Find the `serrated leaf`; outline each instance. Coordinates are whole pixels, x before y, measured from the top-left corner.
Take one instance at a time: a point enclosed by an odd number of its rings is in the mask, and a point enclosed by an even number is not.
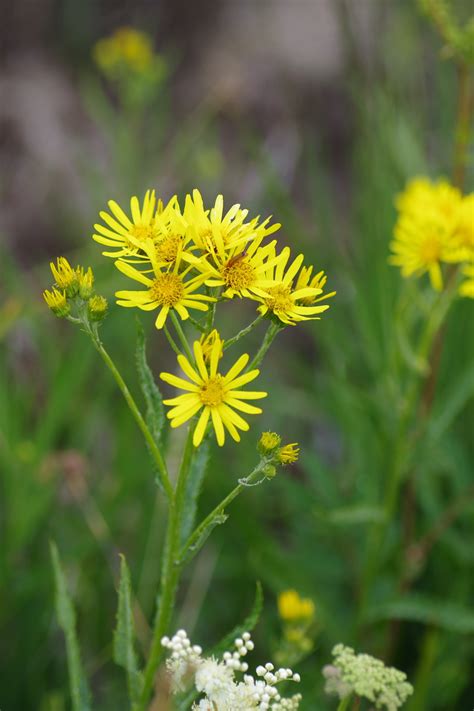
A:
[[[181,544],[184,544],[188,537],[192,532],[195,520],[198,500],[204,478],[209,461],[210,445],[209,439],[206,439],[194,453],[191,464],[186,489],[181,521]]]
[[[127,682],[129,697],[132,703],[138,701],[142,686],[142,679],[138,669],[138,664],[134,646],[135,637],[132,602],[132,595],[130,575],[125,557],[121,555],[120,579],[118,592],[119,596],[117,615],[117,622],[113,642],[113,656],[115,662],[127,671]]]
[[[204,544],[216,526],[224,524],[228,520],[228,515],[223,513],[215,515],[211,521],[200,531],[200,534],[192,546],[187,549],[182,551],[179,557],[179,566],[187,563],[197,554]]]
[[[261,583],[257,580],[256,587],[256,592],[253,605],[249,613],[242,623],[233,628],[223,639],[208,652],[206,653],[206,657],[219,657],[226,651],[233,647],[235,638],[241,637],[244,632],[251,632],[258,622],[263,606],[263,593]],[[187,711],[199,693],[195,690],[191,690],[179,704],[179,711]]]
[[[91,696],[87,681],[82,664],[76,629],[76,618],[73,604],[67,589],[65,577],[63,572],[57,547],[54,543],[50,543],[50,549],[54,573],[56,597],[56,612],[59,623],[65,635],[70,691],[73,711],[90,711],[91,707],[90,702]]]
[[[474,633],[474,611],[467,607],[441,599],[436,599],[429,596],[413,594],[377,606],[369,610],[368,621],[376,621],[390,619],[400,619],[419,622],[432,626],[440,627],[455,633],[470,634]]]
[[[166,419],[161,393],[156,383],[152,372],[148,364],[146,354],[146,342],[144,330],[139,320],[137,321],[136,363],[140,387],[144,395],[146,406],[146,420],[149,428],[158,446],[162,446],[162,435]]]

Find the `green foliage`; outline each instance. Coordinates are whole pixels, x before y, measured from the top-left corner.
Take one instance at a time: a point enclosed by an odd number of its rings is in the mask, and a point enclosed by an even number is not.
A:
[[[152,434],[159,448],[163,445],[163,431],[166,420],[162,397],[146,358],[146,343],[145,334],[141,322],[137,319],[136,363],[140,386],[146,403],[146,420]]]
[[[74,711],[91,711],[90,692],[85,674],[83,669],[77,636],[76,625],[76,618],[73,604],[67,589],[66,580],[62,569],[57,546],[51,542],[51,555],[55,579],[56,597],[56,612],[59,623],[65,636],[69,675],[70,694]]]
[[[126,670],[129,698],[132,703],[137,701],[141,692],[142,682],[135,650],[135,637],[133,613],[132,591],[129,571],[124,555],[121,556],[119,592],[116,629],[114,633],[113,648],[114,661]]]

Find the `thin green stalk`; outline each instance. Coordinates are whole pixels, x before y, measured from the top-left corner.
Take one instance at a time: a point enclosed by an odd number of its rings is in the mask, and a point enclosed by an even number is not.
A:
[[[278,325],[273,322],[271,322],[268,328],[261,346],[258,351],[248,368],[249,371],[255,368],[260,364],[271,345],[274,339],[278,333],[282,330],[283,326]]]
[[[145,711],[152,691],[156,674],[164,654],[164,649],[161,644],[161,639],[169,630],[169,626],[172,617],[181,570],[179,563],[180,524],[187,482],[194,450],[192,442],[193,429],[190,425],[173,498],[170,504],[163,559],[160,587],[160,595],[157,615],[153,631],[150,651],[144,674],[143,687],[139,702],[134,706],[134,711]]]
[[[227,340],[224,345],[224,350],[231,346],[249,333],[259,324],[263,317],[262,315],[259,315],[253,322],[243,329],[233,337]]]
[[[206,333],[206,328],[190,315],[189,316],[189,322],[193,324],[198,331],[203,334]]]
[[[178,336],[187,357],[192,364],[194,361],[194,357],[192,353],[188,342],[185,334],[182,328],[179,320],[173,310],[170,311],[173,323]]]
[[[165,323],[164,328],[164,332],[167,339],[172,349],[175,353],[177,355],[181,355],[181,352],[179,348],[171,335],[171,334],[168,328]]]
[[[349,694],[349,695],[343,698],[340,702],[337,708],[337,711],[346,711],[349,707],[350,702],[352,698],[352,694]]]
[[[239,481],[238,485],[219,503],[197,527],[189,537],[183,546],[181,550],[179,558],[183,559],[188,551],[200,540],[202,534],[209,526],[216,517],[220,515],[239,494],[247,487],[255,484],[261,476],[266,465],[266,461],[262,459],[248,477]]]
[[[205,332],[210,333],[213,327],[216,309],[217,300],[214,302],[210,302],[209,307],[207,312]],[[208,289],[208,295],[210,295],[211,290]]]
[[[140,411],[123,378],[112,359],[104,347],[97,333],[92,330],[89,324],[85,324],[86,329],[91,338],[96,349],[111,372],[128,406],[144,437],[158,470],[158,476],[169,501],[173,496],[173,488],[170,481],[165,461]]]

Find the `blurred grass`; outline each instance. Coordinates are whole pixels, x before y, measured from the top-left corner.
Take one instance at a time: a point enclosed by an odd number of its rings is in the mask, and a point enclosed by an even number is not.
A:
[[[470,500],[436,540],[411,589],[404,596],[398,587],[406,565],[403,543],[404,497],[380,549],[380,567],[365,610],[359,609],[369,530],[382,517],[381,507],[403,385],[411,368],[408,327],[429,304],[426,296],[387,265],[388,246],[395,218],[393,199],[408,177],[421,172],[433,176],[450,173],[455,99],[454,69],[445,62],[427,75],[424,52],[435,60],[435,50],[425,28],[406,3],[386,41],[387,52],[369,83],[352,74],[344,85],[353,109],[353,140],[344,190],[317,127],[303,139],[298,183],[289,184],[281,177],[265,145],[251,125],[242,126],[237,144],[259,178],[259,193],[251,212],[268,208],[284,225],[282,240],[306,254],[308,262],[328,271],[330,287],[339,291],[323,320],[280,335],[262,370],[262,383],[271,394],[263,417],[235,450],[215,451],[199,508],[206,513],[255,462],[254,446],[259,428],[285,432],[285,439],[302,443],[302,461],[269,484],[245,493],[233,504],[227,524],[219,528],[190,571],[190,583],[203,608],[183,610],[196,625],[195,638],[210,646],[241,619],[252,604],[256,580],[262,580],[265,597],[264,615],[256,633],[258,648],[270,655],[279,635],[274,596],[290,586],[315,600],[319,629],[315,650],[301,665],[304,709],[335,707],[331,701],[320,702],[323,683],[320,670],[338,640],[392,660],[417,683],[410,711],[464,709],[474,694],[472,675],[474,501]],[[164,513],[140,436],[108,374],[104,372],[84,335],[47,314],[39,294],[50,281],[46,263],[24,272],[5,248],[2,254],[0,388],[1,551],[0,556],[0,684],[2,709],[68,709],[63,642],[54,619],[49,540],[57,541],[76,603],[83,658],[101,709],[123,708],[124,681],[110,661],[119,551],[126,554],[138,600],[147,619],[151,619],[157,585]],[[428,432],[418,443],[413,481],[415,502],[414,536],[421,540],[449,506],[472,486],[474,395],[472,305],[465,300],[454,305],[446,332],[437,392]],[[212,179],[206,173],[200,151],[221,155],[214,115],[208,107],[177,133],[166,154],[180,188],[200,186],[211,198],[226,158],[222,156]],[[117,121],[118,137],[112,139],[112,149],[123,141],[109,184],[84,170],[85,192],[91,196],[90,224],[113,182],[120,197],[147,187],[146,178],[161,171],[149,149],[147,170],[140,172],[135,147],[140,139]],[[102,335],[131,385],[138,392],[132,345],[133,318],[112,307]],[[93,266],[102,291],[111,298],[118,280],[87,237],[90,228],[66,214],[61,225],[71,224],[79,250],[70,257]],[[144,318],[154,372],[173,362],[149,320]],[[391,649],[386,622],[395,616],[402,621],[396,645]],[[170,458],[176,457],[182,432],[170,438]],[[89,92],[95,111],[105,111]],[[157,151],[162,138],[154,136],[151,143]]]

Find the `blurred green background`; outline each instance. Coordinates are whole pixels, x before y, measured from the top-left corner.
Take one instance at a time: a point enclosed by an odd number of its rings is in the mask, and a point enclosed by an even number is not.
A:
[[[51,282],[48,262],[60,254],[94,269],[98,287],[112,302],[102,337],[137,394],[134,366],[135,316],[112,305],[121,278],[90,238],[99,211],[111,197],[125,206],[131,196],[154,186],[165,199],[198,187],[209,203],[222,191],[228,206],[238,201],[254,214],[271,214],[283,224],[279,239],[329,275],[328,287],[339,292],[322,320],[283,331],[263,366],[261,383],[270,393],[265,412],[239,445],[214,450],[199,509],[205,514],[254,465],[259,431],[270,428],[301,444],[301,460],[270,483],[243,493],[189,570],[181,592],[178,621],[198,643],[212,645],[245,616],[252,604],[256,580],[262,581],[265,597],[264,615],[255,631],[259,661],[274,654],[282,639],[275,598],[290,587],[315,601],[314,649],[299,663],[304,710],[335,708],[334,700],[323,700],[321,667],[330,661],[330,649],[338,641],[379,656],[407,672],[416,692],[407,705],[409,711],[470,709],[474,698],[474,529],[473,452],[474,334],[471,302],[458,301],[449,316],[434,404],[427,427],[416,445],[415,465],[380,544],[375,572],[367,577],[367,554],[381,518],[403,387],[413,368],[409,338],[431,306],[427,282],[404,282],[386,259],[395,217],[394,197],[411,175],[451,176],[456,108],[456,70],[440,56],[440,43],[412,0],[220,1],[131,2],[22,0],[6,7],[1,30],[4,59],[0,83],[0,190],[0,706],[3,711],[60,711],[69,708],[64,644],[54,616],[49,540],[57,541],[76,603],[83,653],[99,709],[125,709],[123,677],[110,661],[119,552],[126,553],[140,607],[150,621],[156,593],[165,512],[140,435],[109,375],[84,335],[50,315],[40,294]],[[149,32],[160,59],[160,72],[149,84],[103,76],[91,57],[94,43],[124,24]],[[150,361],[155,373],[173,366],[172,353],[144,314]],[[226,336],[252,318],[253,310],[229,303],[221,328]],[[170,437],[168,457],[173,462],[180,449],[183,431]],[[470,3],[460,2],[456,11],[467,18]],[[254,332],[247,347],[256,349],[260,333]]]

